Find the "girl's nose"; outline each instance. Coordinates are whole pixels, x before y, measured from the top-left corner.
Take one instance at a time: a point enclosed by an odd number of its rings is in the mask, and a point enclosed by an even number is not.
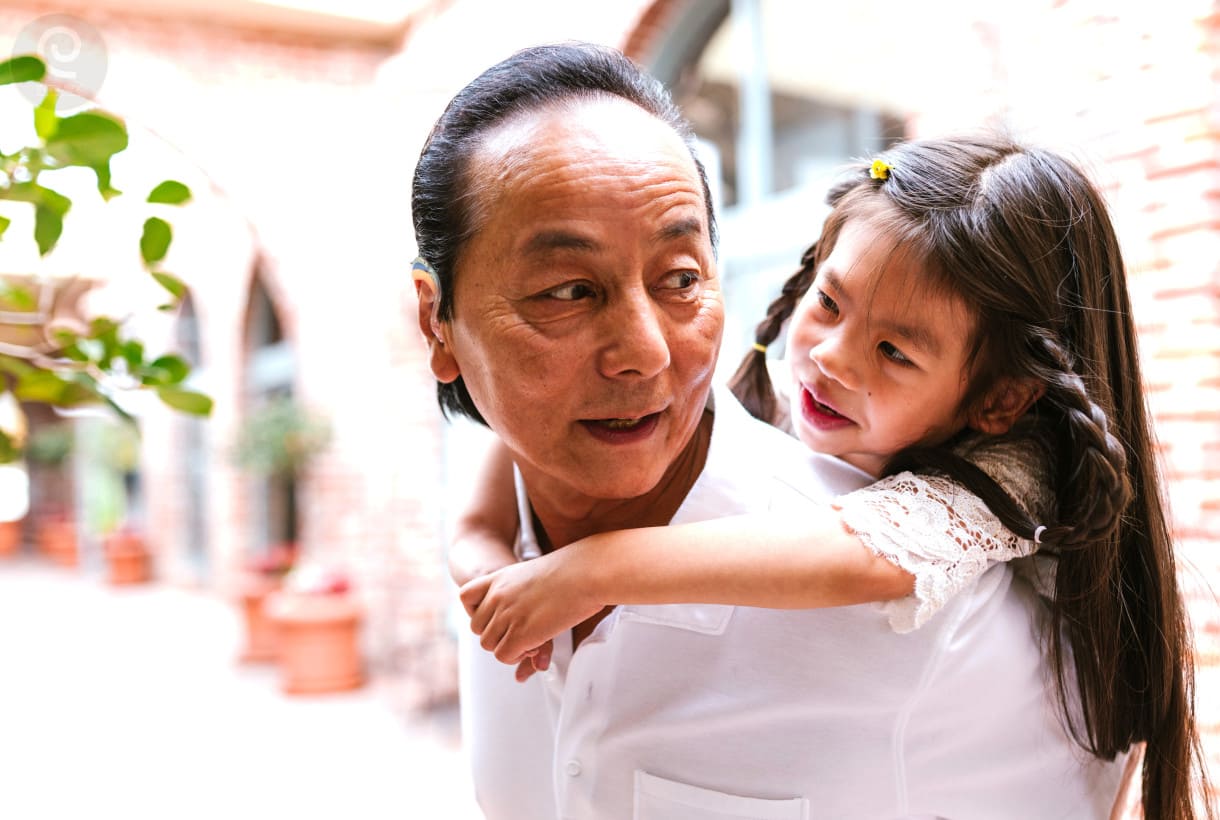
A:
[[[857,387],[857,376],[854,356],[847,346],[843,333],[831,333],[809,349],[809,357],[826,377],[850,389]]]

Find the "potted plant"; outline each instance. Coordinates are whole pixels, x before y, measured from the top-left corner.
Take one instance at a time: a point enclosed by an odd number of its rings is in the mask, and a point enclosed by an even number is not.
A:
[[[0,464],[0,559],[13,558],[20,555],[23,543],[24,529],[27,508],[24,500],[28,493],[28,483],[26,473],[11,466]]]
[[[244,662],[253,663],[276,660],[276,631],[266,614],[265,603],[268,596],[280,588],[283,579],[293,567],[296,559],[296,544],[284,543],[273,547],[265,553],[248,559],[243,566],[238,586],[238,598],[244,628],[245,642],[240,658]]]
[[[362,608],[353,593],[348,574],[336,568],[308,564],[293,570],[286,578],[283,588],[271,594],[266,603],[266,612],[275,629],[282,691],[288,694],[316,694],[349,690],[360,687],[365,681],[361,648]]]
[[[22,466],[6,463],[20,459],[24,448],[27,429],[27,419],[12,395],[0,394],[0,428],[6,431],[7,439],[0,439],[0,559],[12,558],[20,555],[24,539],[24,526],[28,513],[28,472]]]
[[[24,521],[21,519],[0,521],[0,558],[9,558],[17,556],[21,550],[23,527]]]
[[[328,444],[330,436],[329,426],[325,420],[311,412],[291,396],[275,396],[252,409],[239,427],[232,452],[237,465],[251,474],[268,477],[295,477],[302,473],[312,458]]]
[[[141,584],[151,580],[151,554],[145,540],[137,530],[128,525],[124,525],[104,538],[103,550],[108,569],[108,581],[115,585]]]
[[[249,412],[238,429],[231,453],[236,465],[252,476],[263,479],[282,490],[294,492],[295,481],[304,471],[309,463],[329,442],[330,430],[326,421],[308,410],[290,396],[277,396],[266,401]],[[239,574],[237,596],[246,632],[245,647],[240,659],[250,662],[276,660],[278,631],[263,611],[268,597],[279,589],[284,578],[297,563],[298,553],[295,541],[279,543],[247,557]],[[290,538],[295,532],[294,526],[290,531]]]
[[[30,434],[24,450],[24,458],[30,466],[32,484],[40,490],[32,516],[39,550],[54,562],[63,566],[74,567],[79,561],[76,524],[71,512],[72,507],[68,496],[70,489],[65,470],[75,444],[75,435],[72,426],[65,422],[37,426]]]
[[[153,567],[152,552],[142,529],[135,523],[139,517],[133,510],[139,463],[139,431],[134,422],[119,421],[100,427],[96,441],[97,463],[105,471],[95,478],[103,478],[115,487],[115,497],[100,528],[109,533],[103,538],[102,550],[110,583],[120,585],[145,583],[151,580]]]

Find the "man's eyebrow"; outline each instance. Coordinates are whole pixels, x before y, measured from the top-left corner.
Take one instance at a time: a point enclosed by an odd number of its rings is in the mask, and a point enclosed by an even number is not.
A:
[[[664,226],[653,234],[654,241],[662,242],[694,236],[700,236],[703,232],[702,221],[698,218],[690,217],[677,220]]]
[[[543,254],[550,251],[563,250],[594,251],[599,249],[599,243],[587,236],[562,230],[543,230],[531,236],[523,247],[523,252],[528,255]]]

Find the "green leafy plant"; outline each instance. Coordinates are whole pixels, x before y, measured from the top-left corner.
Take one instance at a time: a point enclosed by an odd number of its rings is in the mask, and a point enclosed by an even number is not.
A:
[[[291,397],[276,397],[250,411],[239,428],[233,450],[233,457],[238,466],[254,474],[269,476],[290,476],[298,474],[316,454],[328,445],[330,438],[329,423],[317,415],[307,410]]]
[[[96,454],[102,463],[121,474],[135,471],[139,465],[140,449],[139,431],[132,424],[108,424],[98,430],[96,441]]]
[[[41,426],[33,431],[25,445],[24,456],[29,461],[50,466],[58,466],[63,464],[71,454],[75,441],[73,430],[69,424],[56,424],[55,425]]]
[[[19,401],[69,407],[93,404],[107,405],[119,417],[132,420],[115,398],[122,390],[150,390],[173,409],[196,415],[209,415],[213,400],[184,386],[191,367],[177,353],[149,356],[142,341],[127,334],[121,320],[97,315],[85,322],[56,321],[56,302],[66,285],[47,276],[0,272],[0,393],[10,390]],[[97,108],[61,117],[55,110],[59,92],[46,78],[45,63],[34,55],[21,55],[0,63],[0,84],[41,83],[46,93],[32,111],[36,142],[0,153],[0,201],[21,202],[34,209],[33,239],[42,258],[54,250],[70,221],[72,199],[52,185],[44,174],[66,168],[88,169],[95,176],[98,195],[107,202],[121,193],[112,185],[111,160],[128,148],[128,131],[122,119]],[[152,214],[145,221],[138,246],[145,271],[168,293],[161,310],[175,310],[187,292],[186,284],[162,267],[173,239],[173,229],[167,220]],[[174,179],[157,184],[144,198],[150,206],[179,206],[191,201],[191,189]],[[6,431],[0,429],[0,461],[11,460],[17,449]],[[0,214],[0,239],[12,222]]]

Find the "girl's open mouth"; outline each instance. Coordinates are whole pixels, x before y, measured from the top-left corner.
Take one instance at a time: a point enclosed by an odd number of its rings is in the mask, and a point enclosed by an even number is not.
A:
[[[831,428],[851,424],[851,420],[831,407],[815,399],[811,391],[802,389],[802,406],[803,416],[814,426],[820,428]]]
[[[836,411],[832,408],[816,400],[811,398],[811,400],[815,408],[823,414],[839,418],[846,418]]]

